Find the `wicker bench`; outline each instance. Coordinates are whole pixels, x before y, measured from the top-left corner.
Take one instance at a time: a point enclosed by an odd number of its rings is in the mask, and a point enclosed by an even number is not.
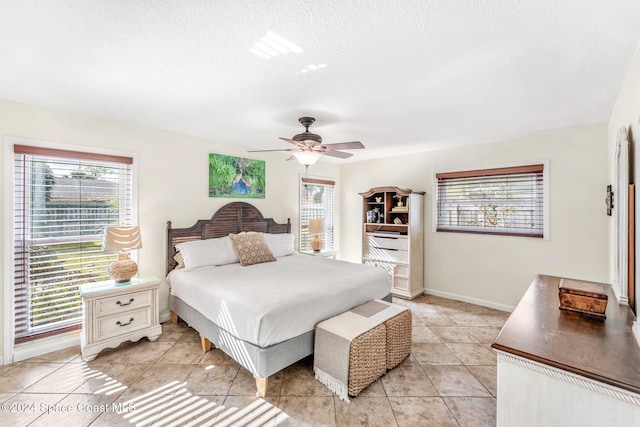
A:
[[[319,323],[316,328],[314,359],[314,367],[315,377],[345,401],[349,401],[348,396],[356,396],[365,388],[401,362],[409,355],[411,348],[411,329],[412,323],[411,312],[405,307],[379,300],[375,300]]]

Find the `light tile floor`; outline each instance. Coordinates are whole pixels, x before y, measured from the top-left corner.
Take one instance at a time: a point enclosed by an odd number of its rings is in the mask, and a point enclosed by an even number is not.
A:
[[[12,426],[164,426],[240,425],[247,426],[495,426],[496,399],[496,356],[489,346],[508,317],[508,313],[424,294],[412,301],[393,300],[409,307],[413,313],[413,338],[411,356],[346,404],[313,378],[312,358],[307,358],[270,377],[267,398],[255,398],[255,382],[251,375],[218,349],[202,354],[198,334],[184,323],[164,323],[162,336],[155,343],[144,339],[136,343],[126,343],[115,349],[104,350],[93,362],[83,362],[76,347],[0,367],[0,425]]]

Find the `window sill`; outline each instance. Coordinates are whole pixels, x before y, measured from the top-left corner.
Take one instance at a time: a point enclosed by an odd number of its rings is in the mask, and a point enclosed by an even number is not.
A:
[[[80,330],[74,331],[59,335],[35,340],[25,343],[15,345],[13,349],[13,362],[18,362],[22,361],[56,351],[65,349],[71,347],[80,345]],[[5,361],[5,363],[9,363],[12,361]],[[79,349],[78,351],[78,357],[80,354]]]

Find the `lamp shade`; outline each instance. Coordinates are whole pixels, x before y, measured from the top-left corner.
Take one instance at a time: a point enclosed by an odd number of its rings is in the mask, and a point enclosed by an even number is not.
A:
[[[128,251],[142,248],[140,230],[139,226],[110,226],[105,228],[103,244],[103,251],[107,252]]]
[[[292,153],[301,165],[309,166],[315,164],[318,160],[321,155],[319,153],[311,151],[297,151]]]
[[[324,219],[310,219],[309,222],[308,231],[311,233],[320,233],[324,231]]]

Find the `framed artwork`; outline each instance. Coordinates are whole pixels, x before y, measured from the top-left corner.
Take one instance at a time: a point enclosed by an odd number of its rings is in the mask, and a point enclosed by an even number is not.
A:
[[[265,161],[218,154],[209,154],[209,197],[232,198],[265,198]]]

